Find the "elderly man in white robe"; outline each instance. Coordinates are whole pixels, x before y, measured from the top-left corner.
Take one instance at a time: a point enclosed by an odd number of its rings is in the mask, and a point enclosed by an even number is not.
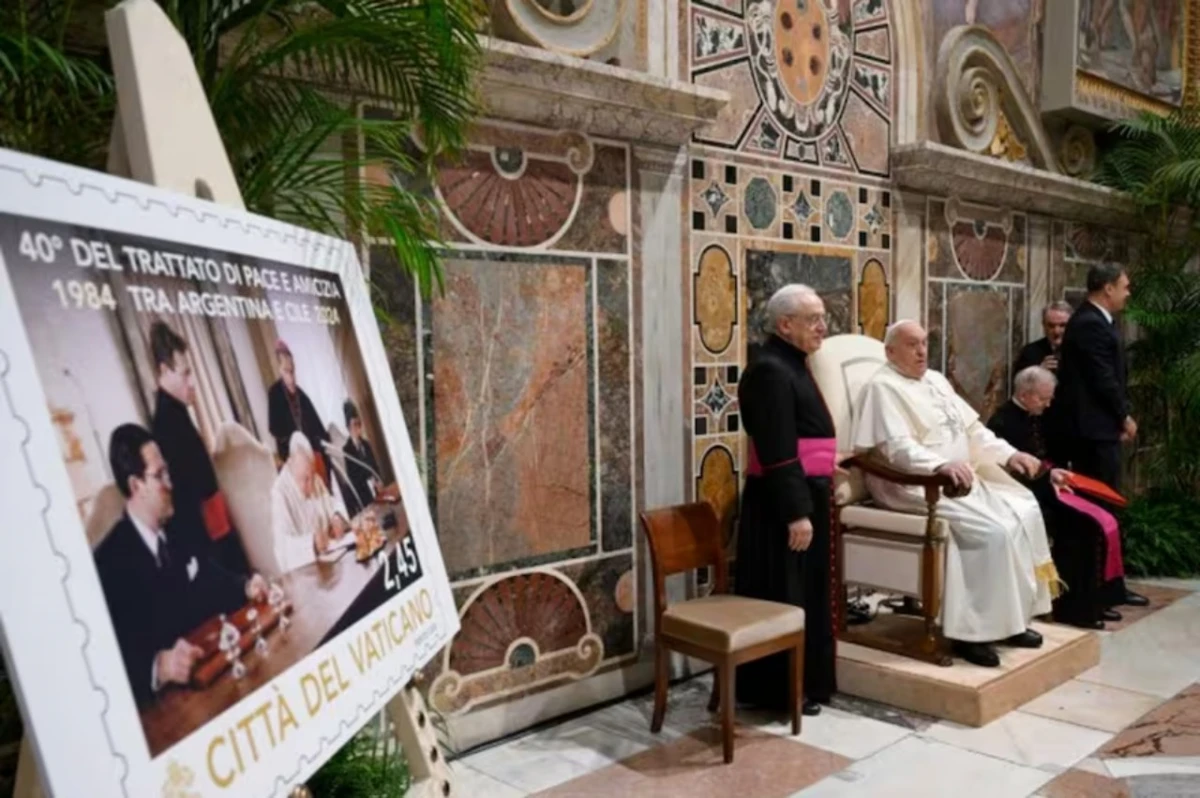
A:
[[[280,574],[313,562],[349,529],[347,512],[339,496],[331,493],[317,473],[314,452],[308,438],[299,430],[290,436],[288,458],[273,484],[271,492],[271,518],[275,557]]]
[[[898,470],[920,474],[944,473],[966,494],[958,498],[941,497],[936,512],[949,523],[941,625],[957,656],[979,666],[996,667],[1000,661],[994,643],[1031,648],[1040,647],[1043,638],[1028,626],[1032,618],[1049,612],[1059,585],[1040,508],[1033,494],[1006,475],[987,480],[988,469],[1006,469],[1032,476],[1042,468],[1039,460],[997,438],[940,373],[927,369],[927,333],[915,322],[903,320],[888,329],[885,340],[888,363],[873,376],[861,393],[852,438],[856,452],[871,452]],[[927,511],[923,488],[903,486],[868,476],[867,487],[876,503],[894,511],[920,513]]]

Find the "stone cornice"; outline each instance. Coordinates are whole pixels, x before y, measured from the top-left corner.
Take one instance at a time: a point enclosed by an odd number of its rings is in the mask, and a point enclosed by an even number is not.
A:
[[[892,172],[897,184],[902,188],[932,195],[957,197],[972,202],[1070,220],[1131,228],[1137,224],[1133,202],[1123,193],[1079,179],[960,150],[933,142],[926,141],[894,148],[891,158]]]
[[[485,65],[479,81],[485,116],[560,129],[571,129],[597,136],[641,142],[678,145],[685,143],[696,130],[713,121],[730,100],[729,93],[496,39],[484,39]]]

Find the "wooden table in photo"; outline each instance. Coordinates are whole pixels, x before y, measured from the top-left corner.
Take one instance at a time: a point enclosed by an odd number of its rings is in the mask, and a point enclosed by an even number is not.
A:
[[[247,670],[241,679],[234,679],[228,668],[215,682],[205,689],[171,687],[164,691],[155,702],[141,711],[140,716],[152,759],[212,719],[285,671],[319,646],[336,626],[344,628],[343,617],[373,580],[383,578],[379,555],[359,563],[352,547],[344,550],[335,562],[314,562],[287,573],[278,580],[293,608],[287,630],[276,628],[267,635],[269,650],[265,657],[250,649],[241,659]],[[387,542],[382,551],[391,554],[397,544],[408,532],[408,522],[402,503],[373,506],[382,524],[388,514],[394,514],[395,525],[384,532]]]

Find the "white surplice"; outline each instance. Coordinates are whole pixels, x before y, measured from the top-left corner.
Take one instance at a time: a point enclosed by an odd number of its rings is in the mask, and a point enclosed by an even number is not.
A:
[[[306,497],[289,468],[285,466],[278,474],[271,490],[271,521],[275,556],[279,573],[286,573],[316,560],[315,537],[319,530],[329,530],[335,515],[348,518],[346,509],[337,491],[331,494],[319,477],[314,477],[312,495]]]
[[[1051,609],[1051,585],[1057,583],[1040,508],[1033,494],[1013,480],[980,478],[980,470],[996,472],[1017,450],[993,434],[939,372],[929,371],[919,380],[906,377],[888,364],[872,377],[860,396],[851,439],[857,452],[874,451],[896,469],[926,475],[953,461],[969,462],[977,474],[971,492],[963,498],[940,498],[936,511],[951,527],[947,548],[941,624],[946,638],[968,642],[995,642],[1027,630],[1030,619]],[[865,482],[872,497],[880,506],[901,512],[924,513],[927,507],[922,487],[906,487],[868,476]]]

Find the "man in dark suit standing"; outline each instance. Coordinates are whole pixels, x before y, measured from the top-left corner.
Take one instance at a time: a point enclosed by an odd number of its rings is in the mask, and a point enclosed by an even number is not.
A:
[[[1042,323],[1045,336],[1026,345],[1020,352],[1013,366],[1013,376],[1032,366],[1039,366],[1057,374],[1058,368],[1058,355],[1072,310],[1070,304],[1060,300],[1046,306],[1042,315]]]
[[[1059,367],[1059,417],[1065,428],[1056,459],[1069,462],[1072,470],[1100,481],[1120,492],[1121,444],[1134,440],[1138,427],[1132,416],[1127,393],[1127,370],[1123,339],[1115,318],[1125,307],[1130,293],[1130,281],[1123,268],[1114,264],[1100,264],[1089,269],[1087,276],[1087,298],[1074,313],[1067,325],[1062,344]],[[1148,602],[1144,597],[1128,591],[1114,602],[1142,606]]]
[[[208,448],[193,420],[190,410],[197,398],[193,370],[188,358],[188,343],[165,323],[158,320],[150,328],[150,351],[158,388],[155,398],[155,408],[151,426],[152,434],[172,475],[172,499],[180,517],[201,519],[217,559],[229,570],[244,575],[250,570],[239,536],[232,526],[225,498],[218,485],[216,474]]]
[[[1066,451],[1074,471],[1098,479],[1116,490],[1120,490],[1121,443],[1134,439],[1137,431],[1127,397],[1126,363],[1122,338],[1115,316],[1124,309],[1130,291],[1128,277],[1119,265],[1096,265],[1087,274],[1088,297],[1071,318],[1065,331],[1060,362],[1059,402],[1067,424]]]
[[[202,651],[183,638],[203,622],[218,614],[233,612],[248,600],[265,600],[267,584],[258,574],[245,581],[216,565],[197,544],[203,539],[184,525],[202,523],[198,518],[175,517],[171,478],[158,444],[146,429],[131,423],[115,429],[110,439],[109,458],[116,485],[126,500],[125,512],[93,555],[130,684],[139,706],[152,700],[166,685],[187,683]]]

